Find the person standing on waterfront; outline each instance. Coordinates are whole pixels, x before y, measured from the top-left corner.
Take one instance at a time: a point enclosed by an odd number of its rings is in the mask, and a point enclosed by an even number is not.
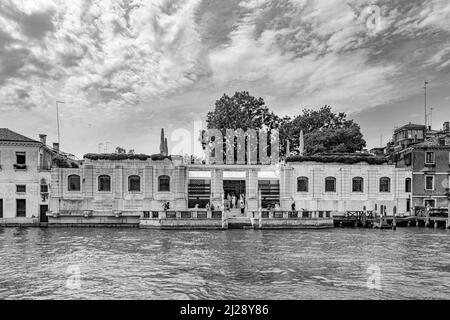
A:
[[[241,195],[240,204],[241,214],[245,213],[244,212],[245,207],[245,203],[243,198]]]
[[[233,193],[232,198],[232,208],[236,208],[237,206],[236,207],[237,201],[236,202],[237,198],[236,197]]]

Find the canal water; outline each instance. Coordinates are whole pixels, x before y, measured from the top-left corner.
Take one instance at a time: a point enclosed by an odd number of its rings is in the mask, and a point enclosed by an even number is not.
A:
[[[450,230],[438,230],[419,228],[399,228],[395,231],[366,229],[302,230],[163,231],[136,229],[72,228],[0,228],[0,299],[409,299],[416,298],[423,299],[450,298]]]

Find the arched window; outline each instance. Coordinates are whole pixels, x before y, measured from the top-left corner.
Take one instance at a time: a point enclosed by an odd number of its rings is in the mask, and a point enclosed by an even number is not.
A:
[[[68,191],[80,191],[81,189],[81,180],[79,175],[69,175],[68,178]]]
[[[382,192],[390,192],[390,178],[386,177],[382,177],[381,179],[380,177],[380,182],[379,191]]]
[[[297,192],[308,192],[309,186],[309,182],[307,177],[298,177],[297,180]]]
[[[411,178],[406,178],[405,181],[405,192],[411,192]]]
[[[336,178],[332,177],[329,177],[325,178],[325,192],[336,192]]]
[[[100,175],[98,178],[98,191],[111,191],[111,177],[108,175]]]
[[[364,179],[361,177],[354,177],[352,180],[352,192],[363,192],[363,187]]]
[[[163,176],[159,176],[158,181],[158,191],[170,191],[170,177],[166,175],[161,175]]]
[[[132,175],[128,177],[128,191],[135,192],[140,192],[141,189],[140,176],[134,175]]]

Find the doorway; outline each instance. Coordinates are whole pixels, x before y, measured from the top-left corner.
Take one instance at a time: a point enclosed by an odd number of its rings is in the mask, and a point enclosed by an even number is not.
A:
[[[48,210],[48,205],[40,205],[40,222],[48,222],[48,218],[46,214]]]
[[[246,191],[245,180],[223,180],[223,186],[224,194],[225,198],[230,199],[232,203],[231,202],[231,207],[234,208],[239,208],[239,201],[242,195],[245,204],[245,197]],[[234,203],[233,201],[234,198]]]

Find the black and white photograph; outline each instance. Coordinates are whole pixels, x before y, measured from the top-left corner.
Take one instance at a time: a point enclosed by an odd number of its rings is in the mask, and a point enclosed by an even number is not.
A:
[[[441,0],[0,0],[0,300],[139,300],[149,303],[172,302],[165,319],[277,318],[279,309],[270,303],[335,300],[450,300],[450,1]],[[341,307],[335,312],[349,312],[350,307]]]

